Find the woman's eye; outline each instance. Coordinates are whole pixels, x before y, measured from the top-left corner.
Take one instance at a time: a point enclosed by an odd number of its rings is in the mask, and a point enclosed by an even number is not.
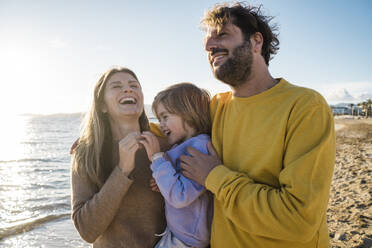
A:
[[[137,89],[138,87],[138,85],[131,85],[131,88]]]
[[[114,85],[113,87],[114,89],[121,88],[121,86],[119,85]]]

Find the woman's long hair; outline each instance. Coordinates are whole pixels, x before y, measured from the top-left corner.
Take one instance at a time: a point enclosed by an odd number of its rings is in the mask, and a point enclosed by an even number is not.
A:
[[[110,77],[115,73],[122,72],[130,74],[138,81],[138,79],[134,72],[127,68],[121,67],[119,68],[113,68],[107,71],[103,74],[95,85],[93,101],[89,111],[86,115],[83,128],[77,145],[73,153],[74,157],[72,167],[73,171],[77,172],[80,176],[87,177],[99,187],[101,187],[114,168],[113,161],[112,147],[113,141],[111,129],[108,116],[108,113],[103,113],[102,109],[104,105],[104,94],[105,86]],[[142,110],[142,113],[139,118],[139,123],[141,131],[149,130],[149,122],[144,110]]]

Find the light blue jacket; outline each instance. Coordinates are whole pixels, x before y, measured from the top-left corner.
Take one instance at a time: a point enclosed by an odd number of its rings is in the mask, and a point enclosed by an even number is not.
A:
[[[190,146],[208,155],[207,144],[210,140],[209,136],[205,134],[201,134],[193,137],[178,145],[174,146],[166,153],[170,161],[164,158],[159,158],[152,162],[151,168],[153,172],[153,176],[165,200],[166,217],[168,227],[174,236],[190,246],[201,247],[205,247],[209,244],[210,236],[210,230],[213,213],[213,201],[210,193],[206,191],[205,187],[185,177],[181,173],[179,156],[184,155],[189,155],[186,149]]]

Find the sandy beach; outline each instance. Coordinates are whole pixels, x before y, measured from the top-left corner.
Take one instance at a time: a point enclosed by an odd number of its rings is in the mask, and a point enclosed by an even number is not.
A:
[[[345,247],[349,248],[354,247],[363,248],[372,247],[372,172],[372,119],[360,119],[336,118],[336,140],[337,144],[335,169],[331,188],[329,204],[327,214],[329,230],[331,238],[331,247]]]

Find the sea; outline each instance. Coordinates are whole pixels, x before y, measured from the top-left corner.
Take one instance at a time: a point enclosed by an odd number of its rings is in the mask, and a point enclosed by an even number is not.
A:
[[[79,136],[82,114],[56,114],[54,115],[25,115],[2,118],[0,125],[0,247],[72,247],[76,248],[83,247],[90,247],[90,245],[82,240],[73,225],[70,215],[71,211],[70,198],[70,168],[71,157],[68,152],[71,145]]]
[[[84,116],[81,112],[72,114],[34,115],[2,116],[0,124],[0,247],[6,247],[17,248],[21,247],[34,248],[66,248],[70,247],[77,248],[91,247],[92,246],[81,239],[71,220],[71,195],[70,178],[71,158],[69,151],[72,144],[79,136],[82,120]],[[155,118],[151,117],[148,112],[151,122],[156,122]]]

